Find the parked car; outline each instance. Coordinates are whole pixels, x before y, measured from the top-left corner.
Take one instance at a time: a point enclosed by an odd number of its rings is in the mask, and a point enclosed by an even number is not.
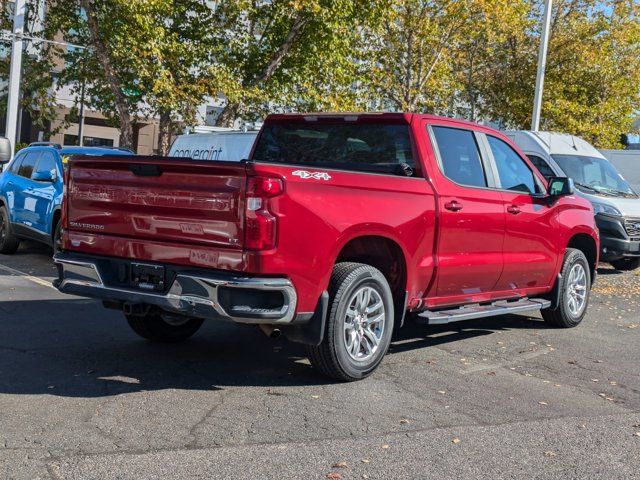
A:
[[[402,325],[407,311],[429,325],[517,312],[541,310],[544,319],[555,327],[573,327],[583,321],[598,257],[598,238],[591,204],[574,194],[571,180],[557,177],[546,180],[500,132],[478,125],[429,115],[387,114],[348,114],[271,115],[266,119],[249,162],[236,163],[165,158],[129,157],[74,160],[69,170],[61,250],[55,257],[60,273],[55,285],[64,293],[102,299],[105,306],[121,310],[134,331],[147,340],[179,341],[195,333],[206,318],[258,325],[271,336],[281,332],[293,341],[307,344],[311,363],[324,374],[342,380],[357,380],[373,373],[387,351],[394,328]]]
[[[92,147],[62,147],[56,144],[42,142],[33,144],[19,151],[0,176],[0,254],[13,254],[18,248],[21,240],[28,239],[44,243],[56,249],[60,231],[61,205],[63,193],[63,173],[67,165],[68,158],[73,155],[132,155],[132,152],[123,149]]]
[[[252,147],[257,136],[258,131],[239,132],[241,131],[231,131],[227,132],[220,132],[198,133],[177,136],[170,149],[169,156],[190,158],[198,160],[240,161],[249,157]]]
[[[592,203],[596,216],[596,223],[600,230],[601,260],[609,263],[619,270],[634,270],[640,266],[640,198],[626,180],[600,152],[587,142],[578,137],[566,134],[546,132],[515,131],[503,133],[517,144],[545,177],[558,176],[568,176],[574,180],[578,194]]]

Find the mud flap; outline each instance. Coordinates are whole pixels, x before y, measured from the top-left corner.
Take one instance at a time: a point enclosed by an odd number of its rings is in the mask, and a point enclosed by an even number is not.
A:
[[[329,293],[326,291],[322,293],[317,305],[316,309],[311,318],[303,323],[295,323],[291,325],[281,327],[281,331],[288,340],[292,342],[313,346],[317,346],[322,343],[324,336],[329,299]]]

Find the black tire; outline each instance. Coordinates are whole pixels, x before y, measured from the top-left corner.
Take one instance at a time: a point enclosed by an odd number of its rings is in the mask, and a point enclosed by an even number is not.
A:
[[[629,271],[636,270],[640,265],[640,258],[630,257],[632,258],[624,258],[610,262],[613,267],[617,270],[622,271]]]
[[[550,325],[561,328],[571,328],[580,324],[586,313],[589,301],[591,286],[591,271],[587,260],[583,252],[576,249],[568,248],[565,255],[561,272],[560,287],[560,299],[559,304],[555,310],[546,309],[541,312],[544,320]],[[573,313],[570,307],[571,295],[569,283],[569,276],[573,268],[579,263],[584,270],[586,282],[585,299],[584,307],[580,311]]]
[[[332,274],[329,289],[330,301],[323,341],[319,346],[308,346],[308,356],[312,365],[327,377],[343,381],[353,381],[362,379],[372,374],[381,362],[389,347],[394,325],[394,303],[392,293],[386,278],[379,270],[368,265],[357,263],[340,263],[335,266]],[[385,317],[377,348],[372,348],[372,343],[364,332],[366,328],[361,328],[355,335],[360,335],[364,342],[357,345],[367,345],[373,352],[370,357],[360,360],[352,357],[345,344],[345,325],[349,304],[355,300],[357,293],[365,287],[370,287],[370,296],[379,298],[385,311],[377,312]],[[356,358],[361,352],[361,347],[357,346]]]
[[[151,313],[143,316],[125,314],[128,323],[134,332],[143,338],[154,342],[173,343],[182,341],[187,339],[197,332],[204,320],[193,318],[185,318],[184,323],[175,324],[169,323],[158,313]]]
[[[0,206],[0,254],[12,254],[16,252],[20,244],[19,239],[12,234],[8,211],[5,206]]]
[[[59,220],[56,225],[54,230],[53,239],[53,251],[54,255],[60,251],[61,249],[61,221]]]

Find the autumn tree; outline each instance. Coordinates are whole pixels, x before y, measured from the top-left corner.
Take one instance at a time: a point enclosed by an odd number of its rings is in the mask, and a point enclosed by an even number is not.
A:
[[[541,128],[580,135],[600,148],[619,146],[620,135],[632,130],[633,115],[640,111],[640,6],[634,0],[618,0],[603,2],[592,0],[567,0],[555,3],[548,55],[543,103]],[[510,33],[503,48],[496,49],[492,57],[493,71],[484,83],[483,97],[486,102],[486,114],[492,118],[502,120],[508,128],[529,128],[534,92],[541,9],[540,1],[529,1],[532,29]]]
[[[236,118],[259,118],[269,111],[302,108],[327,108],[338,110],[355,105],[355,90],[350,88],[354,81],[355,67],[359,60],[353,56],[355,42],[360,40],[359,29],[375,20],[384,1],[352,0],[286,0],[267,2],[245,0],[235,1],[219,1],[217,12],[225,24],[220,32],[223,37],[216,59],[229,70],[236,85],[223,91],[228,101],[217,121],[218,125],[231,126]]]

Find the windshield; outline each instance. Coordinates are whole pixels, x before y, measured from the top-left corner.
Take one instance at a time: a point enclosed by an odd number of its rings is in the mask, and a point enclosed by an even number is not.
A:
[[[557,162],[567,176],[572,178],[577,186],[582,189],[595,193],[605,195],[628,196],[636,197],[635,193],[628,183],[624,179],[607,160],[595,157],[575,155],[552,155],[553,159]]]

